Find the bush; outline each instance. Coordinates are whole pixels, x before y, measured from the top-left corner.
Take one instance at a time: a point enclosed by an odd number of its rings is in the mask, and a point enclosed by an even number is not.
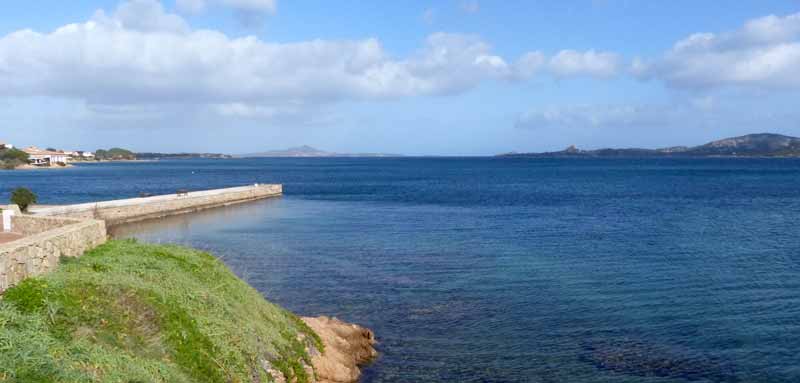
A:
[[[18,205],[21,211],[25,212],[29,206],[37,202],[37,197],[33,192],[26,188],[18,188],[13,191],[10,199],[11,203]]]

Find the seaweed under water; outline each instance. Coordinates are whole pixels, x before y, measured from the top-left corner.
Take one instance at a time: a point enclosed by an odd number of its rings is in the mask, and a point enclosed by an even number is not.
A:
[[[718,383],[735,383],[740,381],[736,374],[734,365],[730,362],[714,356],[707,355],[673,346],[654,344],[641,339],[625,338],[593,338],[582,343],[580,359],[584,362],[590,363],[598,369],[623,374],[644,377],[654,377],[675,379],[689,381],[706,381]]]

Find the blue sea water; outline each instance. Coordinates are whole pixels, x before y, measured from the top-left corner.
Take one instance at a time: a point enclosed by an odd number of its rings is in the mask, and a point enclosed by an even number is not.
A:
[[[285,197],[120,227],[114,234],[156,242],[176,242],[205,249],[216,254],[269,299],[303,315],[331,315],[373,328],[380,341],[381,358],[365,370],[364,382],[800,382],[800,159],[541,159],[456,158],[309,159],[198,160],[80,165],[72,169],[0,172],[0,198],[6,199],[11,188],[24,185],[36,191],[42,203],[57,204],[134,197],[143,192],[162,194],[185,188],[196,190],[256,183],[284,183]]]

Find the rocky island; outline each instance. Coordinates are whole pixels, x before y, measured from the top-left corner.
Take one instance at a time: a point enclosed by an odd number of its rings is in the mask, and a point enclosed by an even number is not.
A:
[[[577,158],[584,157],[588,158],[601,157],[800,157],[800,138],[770,133],[760,133],[722,139],[697,146],[682,146],[654,149],[632,148],[607,148],[591,150],[582,150],[572,146],[562,151],[535,153],[508,153],[499,155],[499,157],[558,157]]]

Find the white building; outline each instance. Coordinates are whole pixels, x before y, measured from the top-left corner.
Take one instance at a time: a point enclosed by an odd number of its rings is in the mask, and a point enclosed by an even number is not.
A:
[[[22,150],[28,154],[30,163],[35,166],[52,166],[60,163],[67,164],[69,161],[69,156],[62,152],[56,152],[44,150],[34,147],[29,147]]]
[[[14,147],[14,146],[8,143],[3,143],[5,142],[0,141],[0,149],[13,149]]]

